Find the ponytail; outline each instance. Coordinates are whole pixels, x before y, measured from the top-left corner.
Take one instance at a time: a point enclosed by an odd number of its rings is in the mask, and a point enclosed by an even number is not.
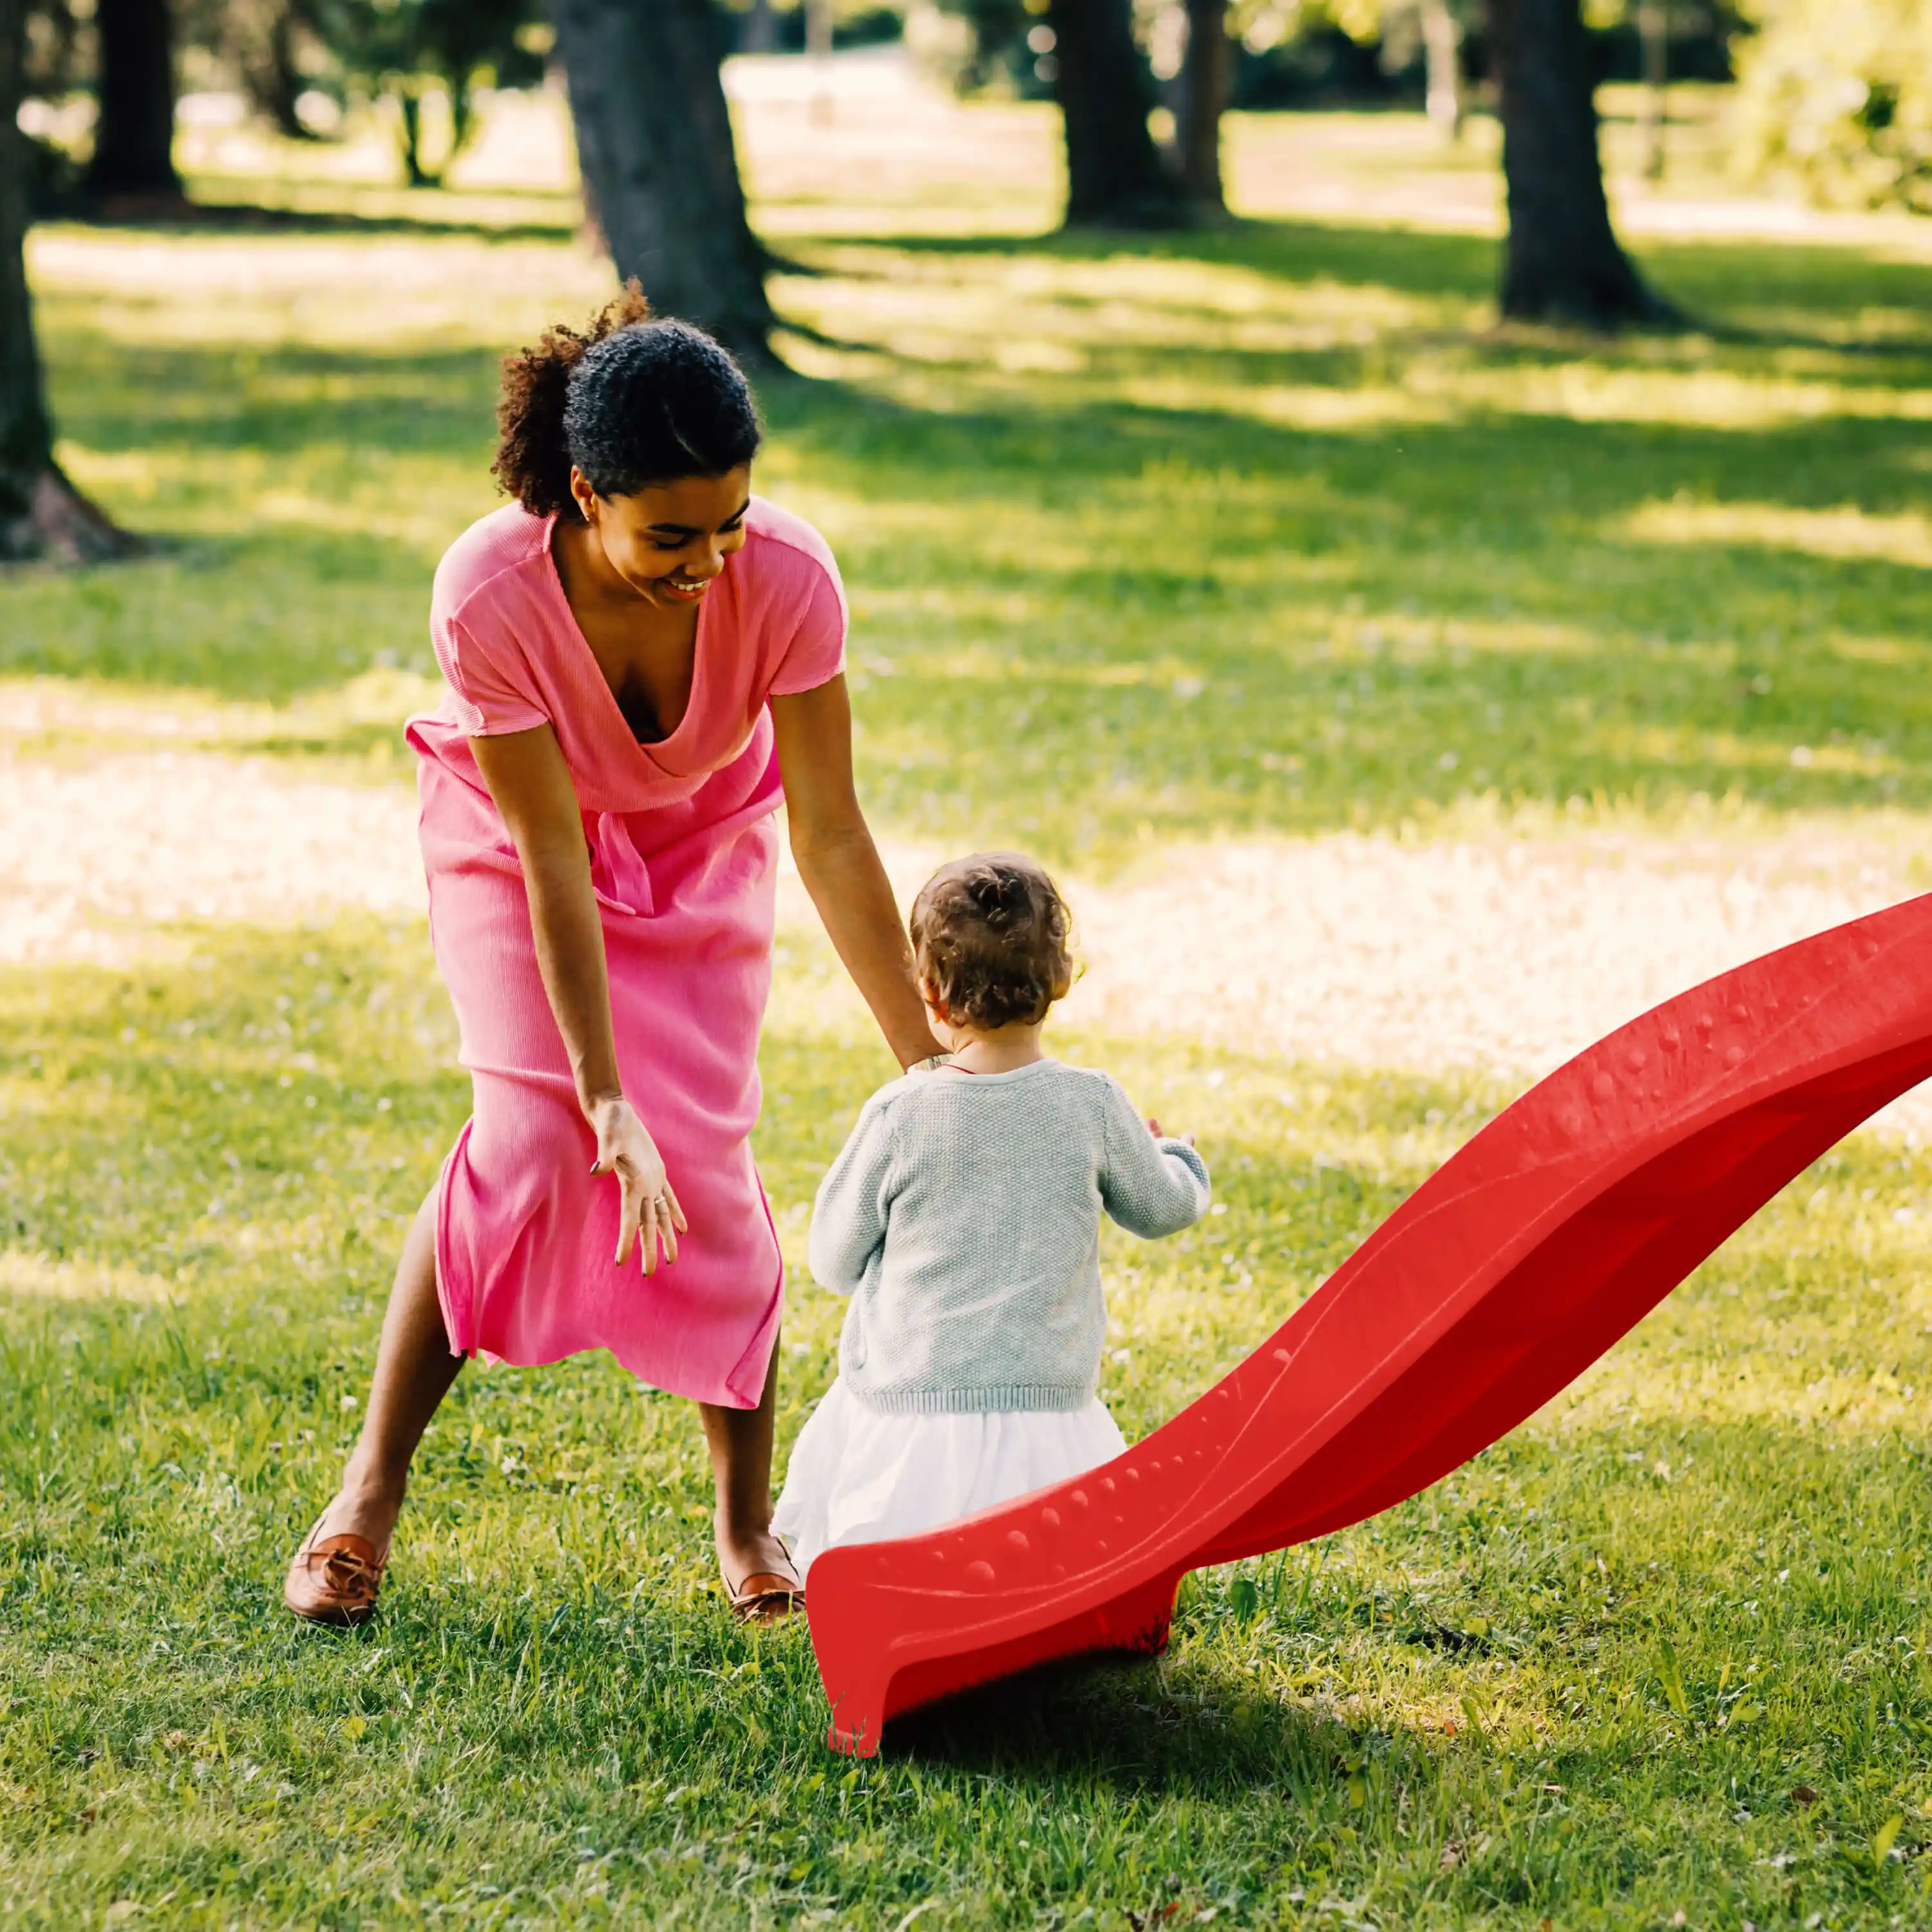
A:
[[[560,323],[545,330],[536,344],[504,358],[498,412],[499,442],[491,470],[502,488],[534,515],[578,515],[570,487],[572,462],[563,425],[571,375],[589,348],[622,328],[649,320],[650,308],[634,279],[579,332]]]

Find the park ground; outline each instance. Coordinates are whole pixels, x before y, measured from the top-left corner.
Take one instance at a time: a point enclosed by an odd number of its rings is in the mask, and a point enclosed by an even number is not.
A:
[[[158,554],[116,571],[0,584],[0,1910],[22,1928],[530,1926],[1842,1928],[1932,1921],[1932,1622],[1928,1600],[1932,1112],[1910,1102],[1818,1162],[1576,1387],[1475,1463],[1371,1524],[1186,1585],[1169,1654],[980,1696],[901,1727],[877,1762],[832,1759],[805,1633],[735,1630],[714,1594],[701,1451],[688,1411],[596,1360],[466,1374],[428,1440],[383,1615],[347,1636],[291,1626],[278,1583],[353,1433],[396,1242],[466,1110],[449,1015],[427,955],[399,718],[434,692],[424,614],[435,558],[486,508],[494,357],[610,287],[578,236],[552,107],[507,102],[451,194],[391,190],[374,142],[318,157],[268,151],[211,114],[188,136],[200,198],[255,208],[172,229],[44,227],[31,257],[66,461]],[[1750,198],[1718,175],[1694,125],[1662,189],[1618,184],[1625,229],[1698,330],[1608,342],[1491,327],[1496,185],[1488,129],[1447,158],[1409,116],[1298,116],[1234,126],[1235,227],[1150,241],[1052,238],[1055,160],[1044,111],[905,102],[856,62],[825,125],[781,65],[740,73],[747,166],[800,379],[770,382],[762,486],[826,530],[850,587],[863,795],[902,884],[935,855],[997,842],[1036,849],[1070,881],[1089,969],[1057,1038],[1202,1140],[1220,1184],[1215,1217],[1162,1246],[1110,1242],[1108,1397],[1130,1436],[1153,1427],[1285,1317],[1392,1206],[1532,1076],[1659,997],[1775,944],[1924,888],[1932,807],[1932,229]],[[886,1064],[788,881],[759,1149],[793,1265],[780,1452],[833,1372],[837,1310],[799,1265],[814,1182]]]

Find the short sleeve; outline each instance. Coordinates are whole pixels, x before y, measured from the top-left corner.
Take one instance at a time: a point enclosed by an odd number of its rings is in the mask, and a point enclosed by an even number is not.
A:
[[[512,666],[500,662],[500,656],[514,654],[492,652],[475,633],[459,619],[432,616],[432,640],[436,660],[454,700],[452,708],[454,721],[466,736],[505,735],[530,729],[550,722],[548,712],[536,701],[533,693],[521,687]]]
[[[843,671],[848,620],[847,600],[835,567],[813,560],[812,590],[769,688],[772,696],[796,694],[826,683]]]

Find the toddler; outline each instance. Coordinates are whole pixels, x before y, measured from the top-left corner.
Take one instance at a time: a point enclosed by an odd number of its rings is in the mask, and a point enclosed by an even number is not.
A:
[[[1044,869],[1019,854],[993,852],[944,866],[919,893],[910,921],[917,970],[935,1034],[952,1052],[873,1095],[818,1191],[809,1242],[809,1265],[818,1282],[852,1298],[841,1336],[839,1374],[797,1438],[774,1521],[802,1570],[826,1547],[914,1534],[1080,1473],[1123,1452],[1124,1437],[1096,1393],[1106,1322],[1098,1256],[1101,1212],[1140,1237],[1166,1236],[1192,1225],[1209,1206],[1209,1174],[1193,1146],[1142,1121],[1114,1079],[1046,1057],[1040,1039],[1048,1009],[1071,986],[1069,913]]]

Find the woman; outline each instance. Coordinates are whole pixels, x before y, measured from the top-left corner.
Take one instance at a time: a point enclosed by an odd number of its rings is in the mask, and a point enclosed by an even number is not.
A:
[[[802,1602],[802,1582],[770,1527],[770,1475],[783,1263],[748,1143],[760,1102],[755,1058],[773,938],[777,805],[784,800],[797,866],[836,946],[902,1066],[935,1056],[902,925],[852,787],[842,590],[830,550],[809,525],[749,494],[760,428],[744,376],[722,347],[687,325],[652,319],[634,288],[578,334],[558,328],[506,364],[496,475],[517,500],[470,528],[437,569],[431,629],[448,689],[437,712],[413,719],[433,944],[456,1008],[475,1108],[407,1238],[386,1317],[365,1420],[340,1490],[294,1557],[284,1595],[299,1617],[356,1623],[374,1610],[415,1447],[466,1354],[532,1365],[602,1346],[647,1382],[698,1401],[714,1466],[717,1559],[736,1613],[769,1618]]]

